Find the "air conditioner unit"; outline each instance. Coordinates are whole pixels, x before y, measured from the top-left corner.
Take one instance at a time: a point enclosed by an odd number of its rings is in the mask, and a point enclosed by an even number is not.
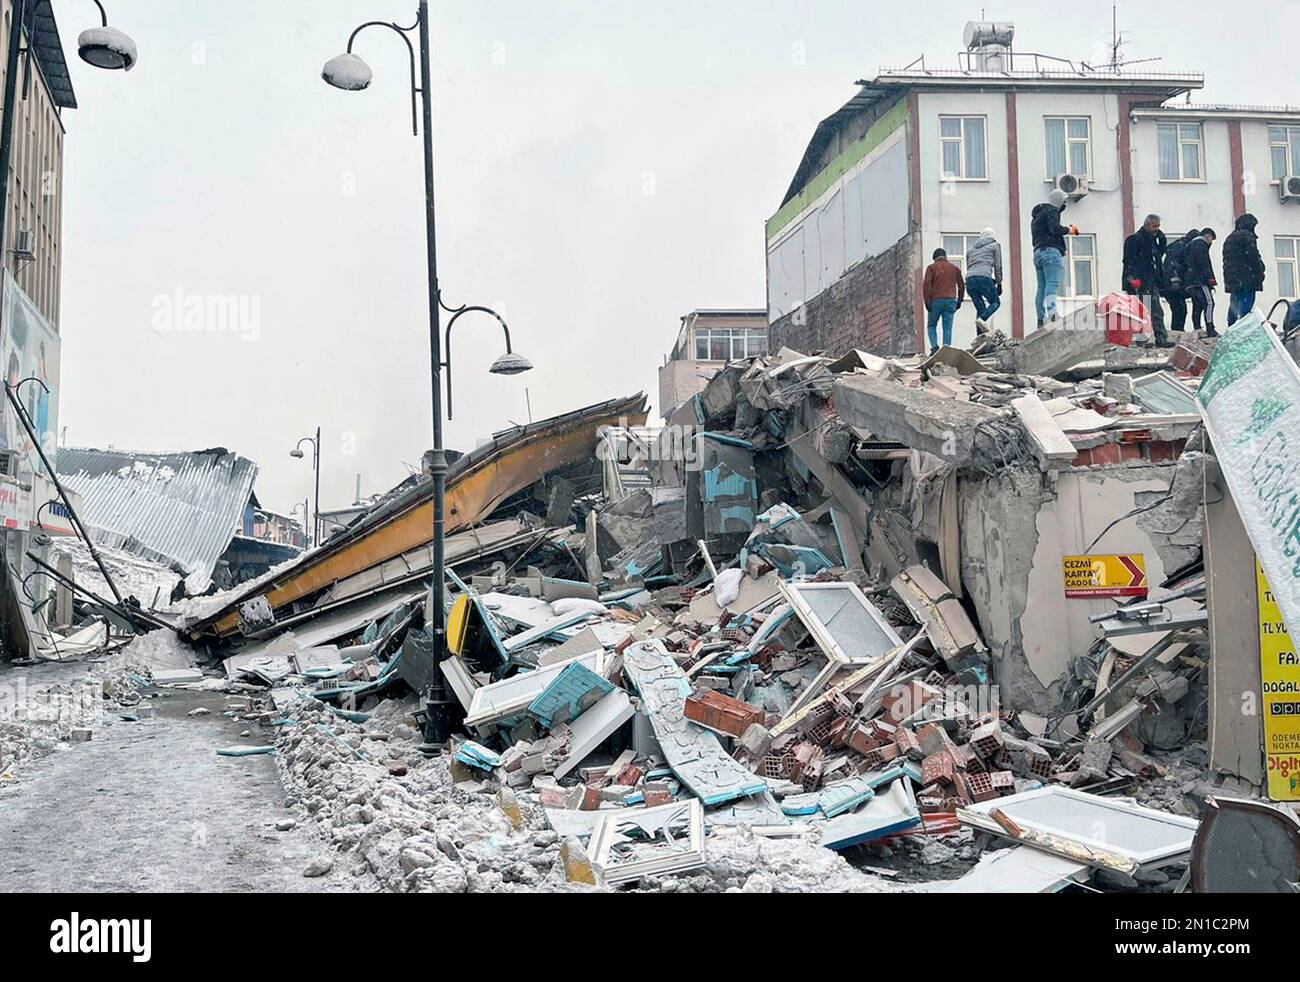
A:
[[[0,451],[0,477],[17,478],[19,454],[14,451]]]
[[[1293,201],[1300,201],[1300,175],[1288,175],[1279,182],[1279,195],[1282,202]]]
[[[28,261],[35,259],[36,237],[33,229],[21,229],[16,234],[15,255],[17,259]]]
[[[1069,174],[1063,174],[1055,177],[1053,183],[1054,188],[1063,191],[1072,200],[1076,201],[1086,196],[1089,192],[1088,178]]]

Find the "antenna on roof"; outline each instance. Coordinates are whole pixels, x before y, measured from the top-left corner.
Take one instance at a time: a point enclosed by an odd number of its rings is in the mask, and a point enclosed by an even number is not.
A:
[[[1124,66],[1148,63],[1163,60],[1159,57],[1125,60],[1122,56],[1124,47],[1128,42],[1127,33],[1119,30],[1118,25],[1118,3],[1112,3],[1112,38],[1109,46],[1110,54],[1109,62],[1100,68],[1085,62],[1081,62],[1084,68],[1091,71],[1105,70],[1117,74]]]

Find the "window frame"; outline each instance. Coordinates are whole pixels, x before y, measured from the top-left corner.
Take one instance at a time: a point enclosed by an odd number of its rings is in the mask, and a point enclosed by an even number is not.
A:
[[[1290,267],[1290,273],[1294,292],[1290,296],[1278,294],[1292,301],[1300,299],[1300,235],[1276,235],[1274,239],[1274,254],[1279,292],[1283,278],[1282,273],[1284,266]],[[1288,257],[1281,256],[1279,252],[1279,244],[1284,241],[1289,241],[1292,246],[1292,255]]]
[[[1075,174],[1071,171],[1064,172],[1092,181],[1093,177],[1092,166],[1094,162],[1092,119],[1091,115],[1076,115],[1051,114],[1043,116],[1044,160],[1045,172],[1048,168],[1049,152],[1047,125],[1049,121],[1058,120],[1062,122],[1063,128],[1065,159],[1068,168],[1070,161],[1070,153],[1071,143],[1084,143],[1086,159],[1086,170],[1081,174]],[[1077,121],[1081,120],[1087,123],[1088,133],[1086,138],[1073,137],[1069,136],[1069,125],[1072,120]],[[1051,183],[1060,175],[1049,173],[1045,175],[1046,182]]]
[[[750,354],[751,344],[761,338],[764,342],[768,341],[768,335],[762,330],[743,328],[696,327],[693,332],[693,360],[723,363],[727,364],[744,359],[767,356],[766,350],[760,354]],[[726,340],[728,356],[720,359],[711,356],[712,344],[714,340]],[[703,341],[708,356],[700,356],[700,345]]]
[[[1200,120],[1191,121],[1172,119],[1158,119],[1156,128],[1157,142],[1156,154],[1158,183],[1201,184],[1207,183],[1206,166],[1205,134],[1204,122]],[[1179,177],[1175,178],[1167,178],[1160,171],[1160,151],[1161,129],[1171,126],[1174,128]],[[1196,126],[1199,135],[1195,143],[1198,150],[1199,178],[1192,178],[1185,176],[1183,148],[1191,143],[1182,138],[1182,126]]]
[[[989,182],[989,131],[988,116],[984,114],[943,113],[939,115],[939,150],[940,180],[945,183],[950,182]],[[984,130],[984,158],[983,165],[984,177],[967,177],[969,169],[966,154],[966,125],[969,120],[980,120]],[[946,172],[944,166],[944,145],[953,141],[959,146],[961,175],[951,175]],[[951,119],[959,120],[961,125],[961,134],[957,137],[948,137],[943,135],[943,122]]]
[[[1300,160],[1296,159],[1292,151],[1293,142],[1296,138],[1293,133],[1300,133],[1300,123],[1287,123],[1269,122],[1266,128],[1270,161],[1270,173],[1272,169],[1273,150],[1279,147],[1283,148],[1287,161],[1286,170],[1287,174],[1292,175],[1300,174]],[[1280,128],[1284,133],[1284,140],[1279,142],[1273,140],[1272,131]],[[1282,179],[1272,175],[1270,183],[1274,186],[1280,185]]]
[[[1090,294],[1065,293],[1063,289],[1058,299],[1073,301],[1094,301],[1099,298],[1095,292],[1099,287],[1098,274],[1099,265],[1098,244],[1098,236],[1094,233],[1086,233],[1079,236],[1070,236],[1066,238],[1067,252],[1063,259],[1061,284],[1064,289],[1067,278],[1072,291],[1076,289],[1076,281],[1074,263],[1087,260],[1092,266],[1091,275],[1094,293]],[[1089,240],[1092,245],[1092,254],[1080,256],[1075,253],[1076,244],[1081,240]]]
[[[980,237],[980,233],[949,231],[940,233],[941,245],[948,254],[948,260],[958,266],[964,279],[967,275],[966,257],[973,242]],[[954,253],[948,250],[948,240],[954,238],[960,238],[964,241],[959,260],[954,258]]]

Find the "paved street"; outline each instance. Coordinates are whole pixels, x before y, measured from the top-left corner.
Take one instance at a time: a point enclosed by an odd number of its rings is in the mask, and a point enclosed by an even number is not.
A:
[[[337,868],[321,879],[306,879],[301,872],[314,857],[331,854],[309,826],[278,833],[275,821],[292,817],[285,807],[273,757],[221,758],[215,748],[236,743],[244,726],[221,715],[221,694],[177,692],[158,700],[159,718],[133,723],[115,720],[96,734],[96,739],[24,766],[17,784],[0,790],[0,835],[6,846],[0,862],[0,888],[10,891],[58,891],[309,892],[366,890],[370,884]],[[212,709],[211,717],[189,718],[188,712],[199,705]]]

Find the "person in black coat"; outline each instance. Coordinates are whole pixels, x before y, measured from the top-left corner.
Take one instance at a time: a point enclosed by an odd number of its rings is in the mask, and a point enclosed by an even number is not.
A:
[[[1201,236],[1200,229],[1191,229],[1186,235],[1169,245],[1165,255],[1163,271],[1164,296],[1170,306],[1172,317],[1170,329],[1175,332],[1183,332],[1186,324],[1189,293],[1186,284],[1187,254],[1191,244]]]
[[[1123,252],[1122,284],[1125,293],[1143,298],[1149,309],[1157,347],[1172,347],[1173,343],[1168,339],[1160,296],[1163,286],[1163,270],[1167,239],[1161,228],[1160,216],[1153,214],[1147,216],[1144,225],[1126,239]]]
[[[1263,289],[1266,276],[1266,268],[1259,250],[1256,232],[1259,220],[1252,214],[1246,213],[1236,219],[1234,231],[1228,237],[1223,248],[1224,285],[1231,299],[1228,317],[1229,326],[1253,311],[1258,293]]]
[[[1218,337],[1214,322],[1215,304],[1214,290],[1218,285],[1210,250],[1218,235],[1213,228],[1206,228],[1187,246],[1185,264],[1184,286],[1191,298],[1193,328],[1200,332],[1203,322],[1207,337]]]

